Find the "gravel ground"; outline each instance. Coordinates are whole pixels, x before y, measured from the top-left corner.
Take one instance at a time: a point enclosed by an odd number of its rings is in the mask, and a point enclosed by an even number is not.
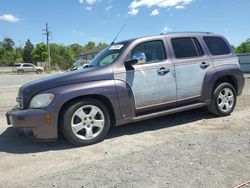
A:
[[[235,110],[231,116],[220,118],[211,115],[204,109],[198,109],[119,127],[112,130],[103,142],[90,146],[76,148],[62,138],[56,142],[46,143],[36,143],[23,136],[19,136],[17,130],[6,125],[5,112],[15,105],[15,99],[19,85],[31,80],[47,76],[48,75],[0,75],[0,187],[107,187],[225,187],[234,187],[250,179],[250,80],[246,78],[246,83],[243,95],[238,98],[238,103]]]

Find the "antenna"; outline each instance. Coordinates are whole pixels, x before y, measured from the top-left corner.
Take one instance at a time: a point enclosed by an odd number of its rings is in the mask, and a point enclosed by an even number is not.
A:
[[[124,24],[114,39],[111,43],[111,45],[114,44],[119,35],[122,31],[126,25],[127,24]]]

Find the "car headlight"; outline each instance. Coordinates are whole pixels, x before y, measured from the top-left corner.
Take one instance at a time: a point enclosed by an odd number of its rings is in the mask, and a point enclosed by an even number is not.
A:
[[[40,108],[47,107],[52,101],[54,97],[54,95],[50,93],[47,93],[43,94],[39,94],[35,96],[32,98],[30,103],[29,108]]]

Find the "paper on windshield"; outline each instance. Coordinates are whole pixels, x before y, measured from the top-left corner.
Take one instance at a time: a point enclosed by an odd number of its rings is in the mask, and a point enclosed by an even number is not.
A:
[[[119,50],[125,45],[113,45],[108,49],[111,50]]]

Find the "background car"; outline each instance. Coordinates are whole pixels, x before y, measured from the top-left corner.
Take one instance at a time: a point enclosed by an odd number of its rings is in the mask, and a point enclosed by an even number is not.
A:
[[[29,63],[21,63],[19,64],[15,64],[13,67],[13,72],[15,72],[19,74],[24,74],[26,72],[36,72],[37,74],[41,74],[44,70],[44,68],[42,67],[38,67],[33,64]]]

